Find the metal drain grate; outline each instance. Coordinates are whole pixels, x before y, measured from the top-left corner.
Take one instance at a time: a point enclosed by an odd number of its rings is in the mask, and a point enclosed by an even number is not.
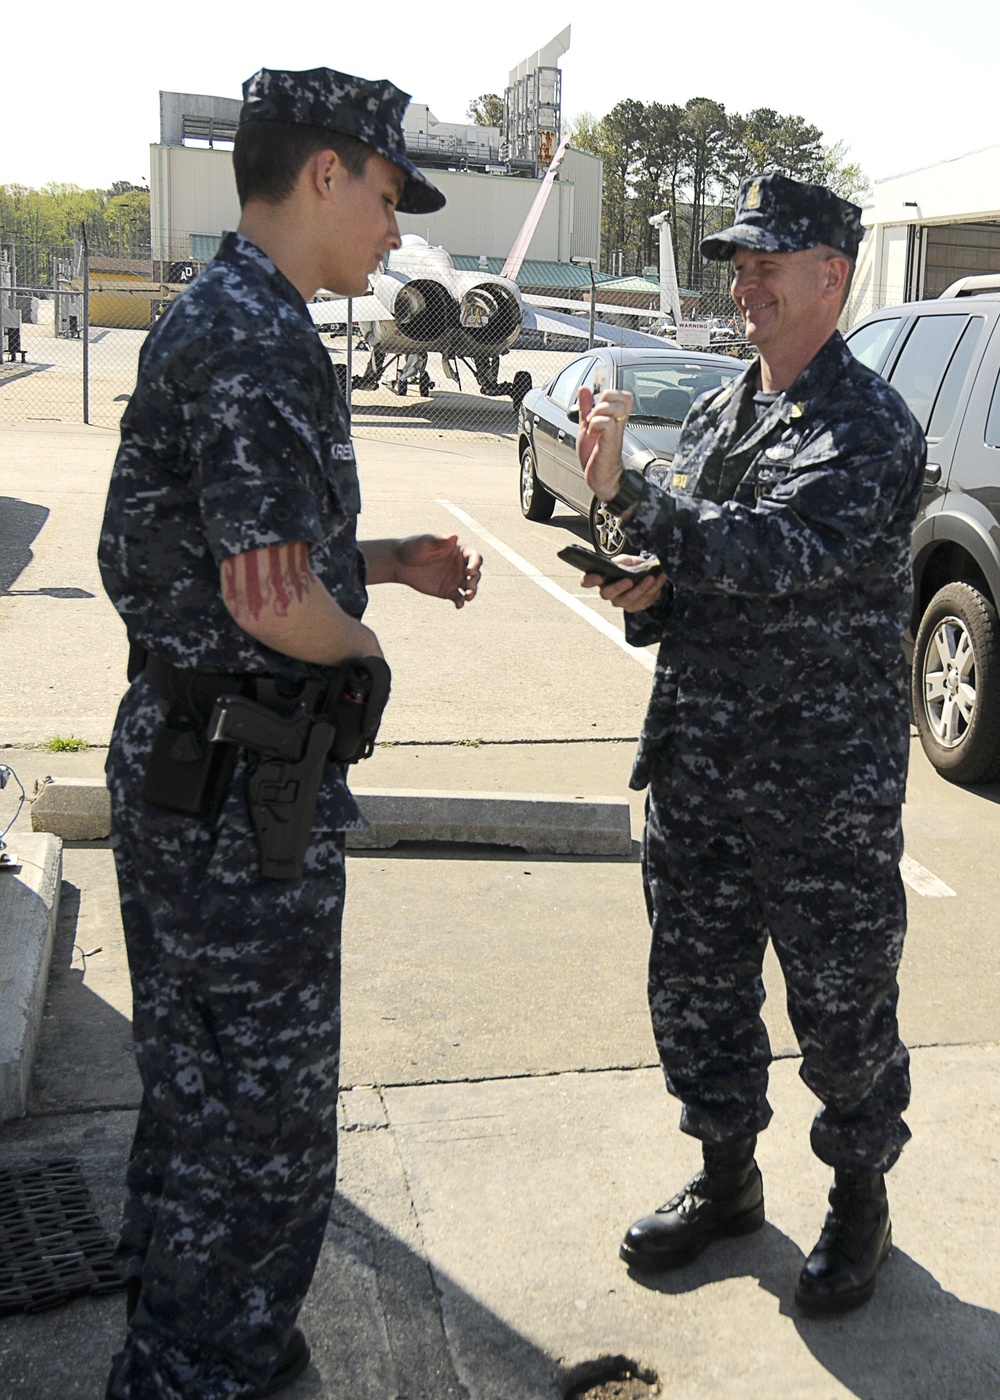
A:
[[[62,1159],[17,1171],[0,1170],[0,1316],[18,1312],[35,1313],[58,1305],[82,1294],[112,1292],[125,1286],[113,1260],[113,1247],[100,1222],[76,1159]]]

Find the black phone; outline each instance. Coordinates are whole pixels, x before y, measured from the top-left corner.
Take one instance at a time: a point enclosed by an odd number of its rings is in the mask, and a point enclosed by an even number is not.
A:
[[[598,573],[609,581],[626,580],[636,581],[648,574],[662,571],[662,566],[656,557],[645,560],[640,566],[626,567],[595,552],[578,545],[569,545],[558,551],[558,557],[585,573]]]

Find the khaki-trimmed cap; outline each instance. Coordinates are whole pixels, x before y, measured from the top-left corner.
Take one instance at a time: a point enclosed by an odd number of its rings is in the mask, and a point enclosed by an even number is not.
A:
[[[326,68],[298,71],[261,69],[244,83],[240,122],[269,121],[304,125],[348,135],[363,142],[402,169],[407,179],[398,208],[403,213],[432,213],[445,206],[445,197],[407,157],[401,119],[411,97],[387,80],[368,80]]]
[[[802,183],[775,171],[745,178],[741,183],[736,203],[734,226],[701,240],[701,251],[704,258],[723,261],[731,258],[738,247],[767,252],[796,252],[820,245],[832,247],[855,259],[863,233],[860,207],[838,196],[822,185]]]

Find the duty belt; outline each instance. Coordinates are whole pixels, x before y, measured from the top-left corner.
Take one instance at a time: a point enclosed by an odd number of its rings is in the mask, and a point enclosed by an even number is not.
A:
[[[345,765],[371,755],[390,687],[390,669],[381,657],[353,657],[333,669],[329,681],[258,674],[213,673],[178,667],[133,642],[129,658],[129,681],[141,677],[170,704],[153,737],[142,789],[143,800],[164,809],[209,822],[216,821],[228,789],[238,750],[247,751],[247,804],[258,838],[261,874],[276,878],[300,878],[323,771],[328,760]]]
[[[207,723],[220,697],[234,695],[251,697],[280,714],[288,714],[301,704],[312,714],[321,708],[327,697],[328,683],[312,679],[280,677],[270,673],[222,673],[178,667],[139,644],[130,642],[128,678],[131,683],[141,675],[153,691]]]

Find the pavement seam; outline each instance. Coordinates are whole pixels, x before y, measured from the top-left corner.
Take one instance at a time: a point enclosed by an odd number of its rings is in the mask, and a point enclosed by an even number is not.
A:
[[[383,1085],[375,1085],[375,1090],[382,1108],[385,1127],[389,1130],[390,1138],[404,1186],[407,1206],[419,1246],[420,1254],[426,1268],[442,1338],[455,1384],[462,1396],[469,1400],[469,1391],[461,1380],[452,1349],[444,1306],[443,1295],[422,1226],[409,1173],[384,1097]],[[389,1299],[383,1295],[381,1273],[377,1273],[376,1282],[384,1314],[388,1320]],[[392,1332],[387,1328],[387,1334],[392,1346]]]
[[[658,1059],[637,1063],[583,1067],[570,1069],[511,1072],[499,1074],[416,1080],[382,1081],[375,1087],[380,1096],[384,1090],[432,1087],[446,1087],[454,1085],[499,1083],[575,1076],[615,1074],[652,1070],[661,1068]],[[945,1050],[960,1048],[994,1049],[1000,1046],[1000,1040],[950,1040],[929,1042],[910,1042],[906,1048],[911,1052],[940,1049]],[[772,1053],[772,1063],[801,1060],[801,1053],[789,1050],[779,1050]],[[341,1092],[349,1092],[356,1088],[370,1088],[370,1083],[363,1082],[356,1085],[347,1083],[341,1084]]]

